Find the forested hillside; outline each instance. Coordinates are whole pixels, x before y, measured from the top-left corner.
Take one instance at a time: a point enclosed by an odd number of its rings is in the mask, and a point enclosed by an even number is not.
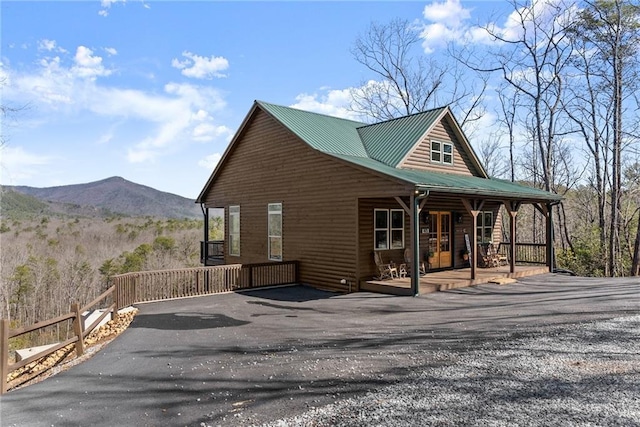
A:
[[[11,194],[11,191],[35,198],[47,206],[39,206],[43,213],[58,213],[93,216],[97,215],[106,216],[116,214],[134,216],[150,216],[162,218],[185,218],[202,219],[202,213],[200,208],[193,200],[128,181],[120,177],[112,177],[103,180],[89,183],[43,188],[39,188],[24,186],[4,186],[3,191],[3,198],[18,199],[16,195]],[[32,206],[21,206],[27,210],[23,212],[12,212],[13,204],[6,207],[3,201],[3,217],[12,217],[23,218],[25,213],[32,213],[39,208]]]
[[[187,219],[165,219],[120,217],[100,218],[43,217],[39,219],[15,220],[3,220],[1,225],[0,278],[0,318],[11,319],[13,327],[30,324],[68,312],[71,302],[87,303],[107,288],[109,275],[132,271],[177,268],[199,266],[199,243],[202,238],[203,225],[201,220]],[[212,238],[220,238],[219,228],[213,230]],[[221,225],[220,220],[214,224]]]

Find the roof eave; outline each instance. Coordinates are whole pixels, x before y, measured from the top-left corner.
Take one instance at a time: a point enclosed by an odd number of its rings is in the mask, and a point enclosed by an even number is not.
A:
[[[217,175],[226,162],[229,155],[235,146],[240,137],[259,106],[258,101],[254,101],[252,107],[243,120],[241,124],[228,145],[202,190],[196,199],[195,203],[204,203],[204,196],[207,194]]]
[[[421,192],[427,190],[442,193],[466,195],[477,196],[490,197],[496,200],[501,200],[510,199],[534,203],[542,201],[549,202],[559,202],[564,198],[561,196],[553,193],[543,194],[535,194],[483,189],[466,188],[455,188],[443,186],[436,186],[428,184],[416,184],[415,186],[416,190]]]

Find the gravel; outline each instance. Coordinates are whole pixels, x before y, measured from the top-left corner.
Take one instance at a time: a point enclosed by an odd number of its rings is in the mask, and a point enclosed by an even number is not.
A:
[[[481,341],[456,346],[456,351],[445,349],[419,351],[425,366],[396,384],[308,411],[298,416],[265,424],[269,427],[310,426],[529,426],[543,425],[548,426],[640,426],[640,316],[636,316],[569,325],[542,327]]]

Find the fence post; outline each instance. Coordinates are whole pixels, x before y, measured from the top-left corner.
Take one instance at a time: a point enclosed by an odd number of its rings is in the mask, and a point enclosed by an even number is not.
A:
[[[9,339],[9,320],[5,319],[1,319],[0,322],[0,391],[0,395],[5,394],[7,391],[8,385],[7,380],[9,372],[8,367]]]
[[[74,334],[76,335],[78,339],[75,344],[76,350],[76,356],[78,357],[83,355],[84,351],[83,335],[82,318],[80,311],[79,303],[73,303],[71,306],[71,310],[75,315],[73,323]]]
[[[113,292],[113,306],[114,306],[111,313],[111,320],[114,321],[116,320],[118,311],[120,308],[120,296],[119,287],[116,283],[112,286],[114,287]]]

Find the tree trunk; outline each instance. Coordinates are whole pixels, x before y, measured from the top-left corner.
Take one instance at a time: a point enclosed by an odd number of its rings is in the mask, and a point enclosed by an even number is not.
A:
[[[638,223],[635,240],[634,246],[633,255],[632,265],[630,273],[631,276],[640,276],[640,214],[639,216]]]

